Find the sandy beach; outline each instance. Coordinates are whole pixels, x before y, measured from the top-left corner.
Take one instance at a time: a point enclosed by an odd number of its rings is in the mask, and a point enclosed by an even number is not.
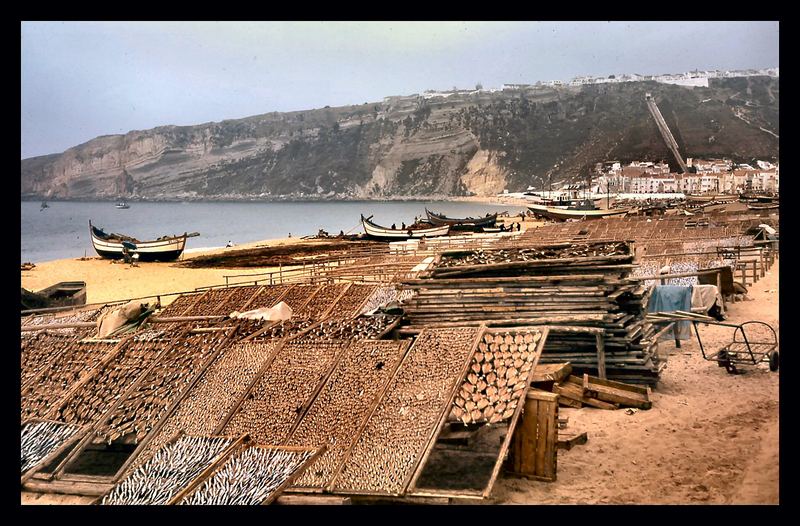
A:
[[[199,287],[225,284],[225,275],[256,275],[278,270],[277,266],[252,269],[199,269],[178,267],[175,262],[141,262],[135,266],[96,257],[56,260],[37,264],[33,269],[21,272],[21,286],[29,290],[36,291],[62,281],[85,281],[87,285],[87,303],[103,303],[150,296],[162,295],[161,304],[166,305],[175,299],[174,293],[192,291]],[[249,248],[285,245],[301,242],[301,238],[285,238],[248,243],[233,247],[191,251],[182,255],[182,260],[204,255]],[[230,281],[240,282],[250,279],[246,277],[238,277]]]

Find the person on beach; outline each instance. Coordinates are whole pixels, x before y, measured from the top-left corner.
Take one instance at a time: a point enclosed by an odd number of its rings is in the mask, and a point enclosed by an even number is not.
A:
[[[396,230],[396,225],[394,222],[391,226],[391,229]]]
[[[405,230],[406,228],[406,226],[404,222],[402,222],[401,225],[401,229]]]

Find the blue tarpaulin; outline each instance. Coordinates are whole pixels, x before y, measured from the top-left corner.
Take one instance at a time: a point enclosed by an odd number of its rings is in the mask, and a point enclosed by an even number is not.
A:
[[[652,293],[648,305],[648,312],[671,312],[678,311],[691,312],[692,290],[692,286],[660,285],[656,285]],[[676,322],[675,329],[675,336],[672,335],[671,331],[661,336],[661,340],[668,340],[676,337],[680,340],[688,340],[691,336],[691,325],[689,321]]]

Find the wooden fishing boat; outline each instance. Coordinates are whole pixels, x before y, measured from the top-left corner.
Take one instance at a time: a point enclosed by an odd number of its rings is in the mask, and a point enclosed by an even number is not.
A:
[[[686,194],[685,197],[687,203],[702,203],[715,201],[718,202],[729,202],[738,200],[739,196],[735,195],[725,194]]]
[[[567,207],[557,207],[537,205],[528,205],[528,209],[536,215],[542,217],[559,220],[576,219],[596,219],[627,214],[631,210],[627,208],[613,209],[583,209]]]
[[[465,218],[461,219],[453,218],[449,218],[444,215],[435,213],[430,211],[427,208],[425,209],[429,222],[435,226],[449,225],[454,229],[479,229],[485,227],[493,227],[496,223],[497,217],[497,213],[486,216],[482,218]]]
[[[369,220],[373,217],[365,218],[362,213],[361,220],[367,236],[374,239],[387,240],[401,240],[427,238],[437,237],[447,235],[451,225],[436,226],[432,228],[414,228],[413,225],[404,229],[397,229],[387,228],[376,224]]]
[[[779,209],[779,203],[754,203],[752,204],[747,204],[747,208],[751,210],[766,210]]]
[[[106,233],[101,229],[93,226],[90,219],[89,226],[92,243],[95,250],[101,257],[112,259],[123,259],[123,243],[127,244],[130,250],[130,243],[134,246],[135,253],[139,255],[139,261],[171,261],[177,259],[183,252],[188,237],[200,236],[197,232],[189,234],[185,233],[178,236],[166,236],[150,241],[140,241],[134,238],[120,234]]]
[[[82,281],[69,281],[67,282],[61,282],[36,292],[29,291],[23,288],[22,289],[21,305],[23,310],[32,309],[61,307],[86,305],[86,282]]]

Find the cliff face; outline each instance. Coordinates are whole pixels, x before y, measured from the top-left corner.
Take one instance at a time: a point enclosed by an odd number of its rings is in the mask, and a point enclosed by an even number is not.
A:
[[[650,82],[519,90],[432,98],[394,97],[380,103],[286,113],[273,113],[241,119],[183,127],[170,126],[97,138],[59,154],[26,159],[21,162],[22,198],[77,198],[216,199],[244,197],[296,197],[377,198],[404,196],[484,195],[542,185],[548,180],[583,179],[597,161],[667,160],[675,171],[676,165],[645,105],[645,92],[652,92],[685,157],[731,157],[737,160],[778,159],[778,80],[766,77],[713,79],[709,88],[687,88]]]

